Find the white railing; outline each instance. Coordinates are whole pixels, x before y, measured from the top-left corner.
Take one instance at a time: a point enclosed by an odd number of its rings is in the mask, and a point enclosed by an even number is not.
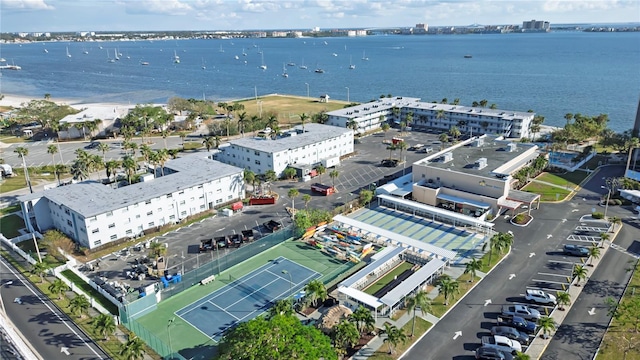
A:
[[[71,281],[65,277],[61,272],[65,270],[70,270],[75,273],[73,267],[69,267],[66,265],[61,265],[61,266],[54,268],[53,272],[56,277],[61,280],[74,292],[79,295],[83,295],[90,301],[90,305],[98,311],[103,314],[107,314],[111,315],[111,312],[106,309],[91,296],[83,291],[83,290],[79,288]]]
[[[0,233],[0,241],[4,243],[13,251],[17,253],[21,256],[28,262],[33,265],[37,262],[36,260],[24,251],[17,246],[15,244],[12,240],[7,239],[4,235]],[[30,238],[33,236],[31,234],[27,234],[22,236],[29,236],[26,238]]]

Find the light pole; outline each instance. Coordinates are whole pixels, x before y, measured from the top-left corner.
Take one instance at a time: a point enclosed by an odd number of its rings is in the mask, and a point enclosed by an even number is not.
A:
[[[282,270],[282,274],[285,274],[289,276],[289,284],[290,282],[289,296],[293,297],[292,296],[292,277],[290,273],[286,270]]]
[[[607,178],[605,181],[605,186],[601,186],[602,189],[607,189],[607,197],[605,205],[604,217],[605,221],[607,218],[607,214],[611,193],[614,189],[618,187],[618,179],[616,178]]]
[[[345,87],[347,91],[347,102],[350,102],[350,91],[349,87]]]
[[[169,319],[167,327],[168,333],[169,345],[170,355],[170,359],[173,359],[173,350],[172,343],[171,332],[170,330],[173,323],[175,319],[175,317],[171,319]]]
[[[607,198],[605,204],[604,218],[606,221],[608,208],[610,198],[611,190],[609,189],[605,186],[601,186],[602,189],[606,189],[608,190],[607,194]]]
[[[309,97],[309,84],[307,83],[305,83],[307,91],[307,97]]]

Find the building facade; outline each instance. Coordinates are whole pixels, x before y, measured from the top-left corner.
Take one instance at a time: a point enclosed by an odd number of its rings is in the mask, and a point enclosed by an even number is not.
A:
[[[533,20],[529,21],[523,21],[522,27],[522,31],[525,32],[546,32],[550,31],[550,23],[547,21],[542,21]]]
[[[311,123],[304,126],[297,126],[288,132],[283,132],[281,136],[273,137],[270,132],[262,132],[262,136],[237,139],[229,141],[229,145],[220,147],[216,159],[225,163],[250,170],[257,174],[263,174],[272,169],[279,177],[289,165],[311,165],[320,164],[329,159],[334,159],[354,152],[353,130],[347,129],[337,129],[333,126]]]
[[[96,181],[88,181],[55,188],[19,197],[23,214],[28,230],[41,232],[51,229],[58,229],[82,246],[91,249],[119,239],[141,235],[145,230],[154,229],[167,224],[176,223],[185,218],[242,198],[244,190],[243,169],[218,162],[199,154],[167,161],[163,171],[164,175],[155,178],[151,176],[145,181],[126,186],[114,188]],[[162,173],[159,169],[155,173]]]
[[[375,101],[329,112],[326,124],[342,127],[346,127],[353,122],[357,123],[357,132],[362,133],[380,128],[382,123],[390,121],[396,123],[405,122],[414,129],[430,129],[447,133],[451,127],[456,126],[462,134],[467,134],[471,136],[482,134],[493,134],[511,138],[526,138],[531,135],[530,128],[535,113],[446,104],[421,102],[419,98],[394,97],[396,98],[382,98]]]

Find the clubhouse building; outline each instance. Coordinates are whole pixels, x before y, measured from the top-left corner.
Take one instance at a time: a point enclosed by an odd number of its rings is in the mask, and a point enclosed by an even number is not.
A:
[[[403,121],[414,129],[441,132],[448,132],[451,127],[456,126],[462,134],[472,136],[480,134],[492,134],[502,136],[506,138],[526,138],[531,135],[530,128],[535,113],[446,104],[421,102],[419,98],[394,97],[392,98],[383,98],[370,102],[342,109],[335,110],[327,113],[328,117],[326,124],[342,127],[347,127],[350,123],[354,122],[358,125],[357,132],[362,133],[379,129],[382,123],[386,122],[390,119],[397,124]]]
[[[114,187],[95,181],[86,181],[30,194],[19,197],[23,215],[28,230],[42,232],[51,229],[57,229],[64,233],[81,246],[91,249],[124,238],[134,237],[143,234],[145,230],[155,229],[164,225],[178,222],[183,219],[228,203],[241,199],[244,190],[243,169],[212,160],[201,154],[196,154],[168,161],[165,165],[162,176],[155,177],[151,174],[143,175],[143,181],[128,186]]]

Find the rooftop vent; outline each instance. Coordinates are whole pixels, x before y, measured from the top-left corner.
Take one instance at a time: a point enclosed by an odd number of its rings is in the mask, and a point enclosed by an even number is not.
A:
[[[515,152],[517,149],[517,144],[512,142],[511,142],[507,144],[507,151],[510,152]]]
[[[453,160],[453,156],[452,152],[447,152],[443,154],[441,160],[442,158],[442,162],[445,163],[449,162]]]
[[[482,138],[477,138],[472,142],[472,146],[475,147],[482,147],[484,144],[484,139]]]
[[[475,168],[477,168],[479,170],[485,168],[487,165],[487,158],[479,158],[475,163]]]

